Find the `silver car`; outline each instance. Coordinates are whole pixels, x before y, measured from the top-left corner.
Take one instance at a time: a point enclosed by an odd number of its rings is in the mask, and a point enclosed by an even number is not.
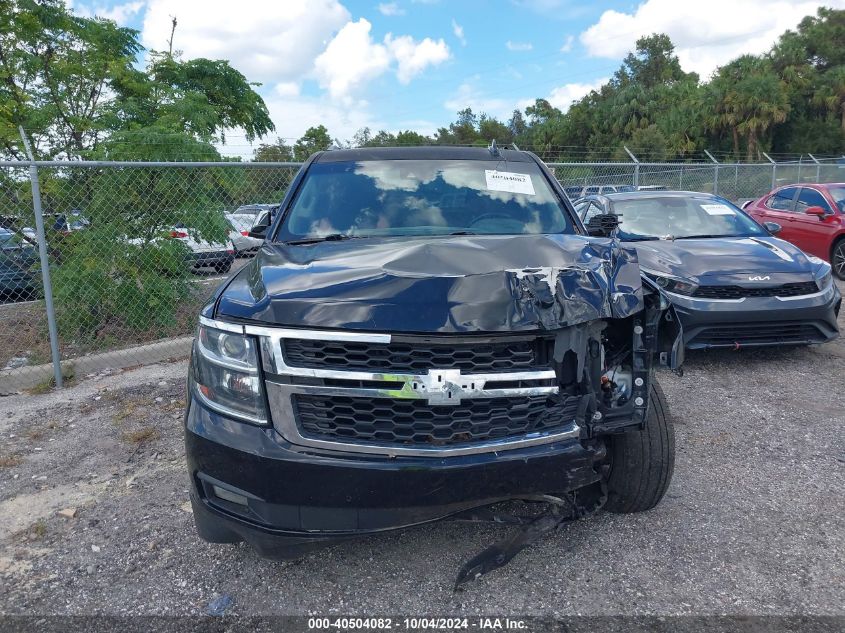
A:
[[[254,254],[263,243],[262,239],[253,238],[248,235],[250,230],[257,222],[262,213],[274,213],[279,205],[261,204],[240,206],[234,213],[227,213],[226,217],[234,229],[232,240],[238,256],[246,256]]]

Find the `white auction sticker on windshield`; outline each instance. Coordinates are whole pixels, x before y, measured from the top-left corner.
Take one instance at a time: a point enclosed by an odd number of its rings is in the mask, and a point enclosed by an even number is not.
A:
[[[710,215],[735,215],[735,211],[731,208],[725,205],[721,204],[701,204],[701,208]]]
[[[486,182],[488,190],[532,195],[536,194],[529,174],[525,174],[512,172],[505,172],[494,170],[485,170]]]

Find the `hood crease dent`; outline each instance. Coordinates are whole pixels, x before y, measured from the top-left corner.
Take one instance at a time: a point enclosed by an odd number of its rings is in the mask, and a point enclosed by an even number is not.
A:
[[[322,328],[417,333],[505,332],[555,330],[599,319],[623,318],[643,309],[643,298],[636,250],[609,239],[587,239],[579,235],[522,235],[514,236],[462,236],[427,238],[372,238],[304,245],[265,244],[252,262],[237,274],[219,296],[216,311],[219,316],[289,327]]]

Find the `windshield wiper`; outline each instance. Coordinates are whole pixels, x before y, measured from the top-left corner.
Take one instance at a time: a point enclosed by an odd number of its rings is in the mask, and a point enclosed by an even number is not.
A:
[[[329,241],[342,241],[352,239],[360,236],[354,236],[346,234],[336,233],[325,235],[288,241],[284,243],[287,245],[302,245],[318,243]]]
[[[695,235],[675,236],[674,238],[675,240],[688,239],[698,239],[719,238],[736,237],[740,236],[729,234],[703,234],[701,235]]]
[[[630,237],[622,238],[622,241],[650,241],[663,239],[656,236],[636,236],[634,237]]]

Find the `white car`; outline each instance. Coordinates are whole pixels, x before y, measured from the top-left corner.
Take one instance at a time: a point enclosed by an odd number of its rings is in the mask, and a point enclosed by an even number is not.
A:
[[[228,273],[235,258],[235,248],[231,240],[232,231],[230,231],[230,238],[224,243],[209,242],[196,237],[196,231],[179,224],[170,229],[167,235],[170,239],[174,239],[185,245],[190,253],[186,261],[194,270],[202,268],[209,267],[220,273]],[[139,238],[124,239],[128,243],[138,246],[142,245],[143,240]],[[156,237],[153,241],[157,242],[166,238]]]
[[[217,272],[225,273],[230,270],[236,255],[235,247],[231,239],[235,231],[229,231],[229,238],[225,244],[210,242],[195,238],[196,232],[182,225],[178,225],[170,231],[170,237],[179,240],[189,248],[191,253],[190,263],[194,269],[206,267],[213,267]]]
[[[238,256],[254,254],[263,243],[262,239],[253,238],[248,235],[250,230],[257,222],[259,218],[267,213],[273,213],[278,209],[278,205],[260,204],[240,206],[235,212],[225,214],[237,235],[232,238]]]

